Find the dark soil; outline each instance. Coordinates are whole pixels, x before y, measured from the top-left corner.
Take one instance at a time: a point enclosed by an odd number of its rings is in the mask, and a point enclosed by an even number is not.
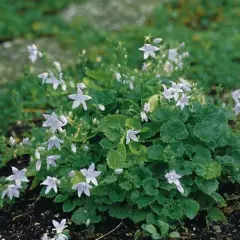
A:
[[[35,191],[26,191],[26,194],[19,199],[17,199],[15,204],[7,207],[2,211],[0,211],[0,240],[40,240],[44,233],[48,232],[50,236],[52,234],[52,219],[59,220],[65,218],[70,219],[71,214],[62,212],[61,204],[55,204],[51,199],[39,198],[40,187],[33,190]],[[220,190],[229,195],[228,207],[222,209],[228,219],[228,224],[224,225],[220,223],[211,223],[208,227],[206,224],[205,217],[201,215],[193,220],[186,223],[185,227],[180,228],[181,235],[181,239],[190,240],[240,240],[240,204],[239,200],[236,196],[240,196],[240,187],[235,185],[227,185]],[[68,228],[70,232],[72,240],[95,240],[115,229],[120,223],[120,221],[112,218],[108,218],[103,224],[98,224],[95,228],[94,233],[86,232],[86,227],[82,228],[68,222]],[[115,231],[101,239],[106,240],[133,240],[135,231],[141,227],[135,225],[129,221],[124,221]],[[26,156],[14,160],[5,167],[1,169],[0,176],[8,176],[11,172],[10,166],[13,165],[19,168],[24,168],[29,161],[28,156]],[[149,240],[149,238],[141,238],[141,240]]]

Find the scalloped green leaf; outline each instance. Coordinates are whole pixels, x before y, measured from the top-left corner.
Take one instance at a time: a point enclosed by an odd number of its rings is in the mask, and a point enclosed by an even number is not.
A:
[[[200,208],[200,207],[197,201],[196,201],[192,199],[184,199],[180,201],[182,209],[183,209],[184,213],[189,219],[193,219],[197,214]]]
[[[220,133],[220,129],[219,126],[214,124],[214,123],[207,121],[203,121],[197,124],[196,124],[193,130],[194,135],[203,141],[208,142],[214,141],[215,140],[219,137]]]
[[[188,137],[188,132],[183,122],[177,119],[172,119],[174,120],[170,120],[163,124],[160,129],[160,135],[161,139],[165,142],[172,142],[177,139],[184,139]]]
[[[143,182],[143,184],[142,184],[145,191],[147,195],[149,195],[153,196],[158,194],[158,189],[157,189],[159,185],[159,183],[156,179],[152,178],[147,178],[149,179],[145,179]]]
[[[196,185],[200,188],[199,189],[205,193],[210,195],[218,189],[218,187],[219,183],[218,183],[217,179],[214,179],[206,180],[199,177],[196,177],[195,181]]]
[[[126,149],[124,144],[122,143],[121,142],[118,146],[117,150],[110,150],[107,155],[107,162],[109,167],[113,169],[121,169],[125,166],[124,165],[126,158]]]
[[[163,158],[164,150],[163,146],[162,146],[159,144],[155,144],[153,145],[149,147],[148,146],[147,152],[148,150],[148,157],[149,159],[158,160],[162,160]]]

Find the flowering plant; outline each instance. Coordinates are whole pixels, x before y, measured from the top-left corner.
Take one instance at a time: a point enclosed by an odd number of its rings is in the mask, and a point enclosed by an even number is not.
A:
[[[101,221],[106,212],[112,217],[122,219],[128,218],[137,223],[141,223],[145,233],[155,239],[178,235],[176,229],[178,220],[186,218],[193,219],[200,211],[204,211],[210,220],[226,220],[219,207],[226,205],[224,199],[218,192],[224,181],[239,182],[240,178],[239,169],[240,137],[232,132],[227,122],[234,116],[224,109],[215,106],[207,101],[198,86],[184,79],[185,63],[189,55],[183,43],[170,49],[161,38],[153,39],[147,36],[145,46],[138,48],[143,54],[144,63],[140,69],[132,69],[128,67],[128,57],[123,45],[119,44],[116,57],[111,66],[102,63],[96,71],[85,68],[86,56],[84,51],[81,57],[81,73],[75,75],[68,71],[64,71],[59,63],[54,62],[54,68],[38,75],[31,81],[39,81],[48,101],[41,117],[42,121],[41,126],[33,129],[33,135],[28,141],[24,140],[18,145],[12,136],[9,142],[2,140],[1,144],[4,148],[3,156],[28,154],[32,157],[27,169],[12,168],[13,174],[0,183],[4,204],[8,203],[26,189],[27,184],[31,184],[31,189],[42,184],[41,196],[51,198],[57,203],[62,203],[64,212],[73,212],[72,221],[77,224],[94,224]],[[54,221],[54,226],[61,226],[61,235],[67,221],[60,224]],[[42,53],[40,60],[45,61],[46,56]],[[31,51],[31,59],[36,61]],[[27,178],[34,178],[29,183]],[[39,53],[36,47],[34,53]]]

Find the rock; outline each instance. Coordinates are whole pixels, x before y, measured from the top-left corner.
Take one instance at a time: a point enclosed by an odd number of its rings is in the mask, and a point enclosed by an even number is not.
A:
[[[36,39],[35,41],[31,41],[19,38],[9,42],[5,42],[0,45],[0,84],[10,81],[10,82],[15,80],[19,77],[23,75],[24,70],[24,66],[28,65],[34,73],[38,74],[44,71],[46,71],[46,67],[41,63],[41,60],[37,60],[34,64],[28,59],[28,55],[27,46],[33,44],[34,44],[38,47],[39,51],[47,53],[50,61],[57,61],[61,63],[63,67],[68,65],[72,63],[76,58],[78,54],[71,52],[71,49],[65,49],[53,38],[44,38]]]
[[[150,16],[159,1],[157,0],[95,0],[89,0],[83,3],[72,4],[59,15],[68,22],[72,22],[77,18],[81,18],[92,25],[98,29],[100,28],[106,30],[117,30],[121,29],[124,25],[143,25],[145,22],[148,16]]]

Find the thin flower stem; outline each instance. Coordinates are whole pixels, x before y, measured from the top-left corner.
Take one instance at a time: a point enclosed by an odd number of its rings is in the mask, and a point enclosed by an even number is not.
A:
[[[114,229],[102,236],[94,240],[98,240],[102,239],[111,234],[119,228],[123,223],[122,221],[121,223],[117,225]]]

